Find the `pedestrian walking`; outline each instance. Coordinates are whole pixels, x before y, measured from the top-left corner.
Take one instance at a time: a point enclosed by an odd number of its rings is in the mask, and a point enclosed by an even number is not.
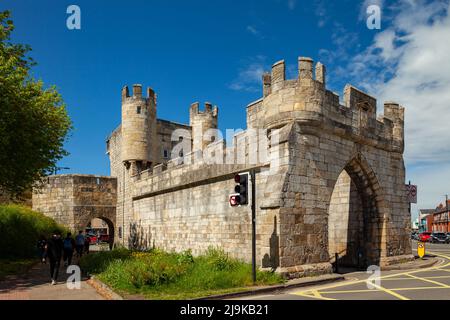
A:
[[[84,232],[80,230],[78,235],[77,235],[75,239],[76,247],[77,257],[80,258],[82,257],[84,244],[85,240],[85,238],[82,233]]]
[[[41,263],[46,263],[46,247],[47,241],[45,237],[46,236],[41,235],[40,238],[37,243],[38,253]]]
[[[84,242],[84,252],[86,252],[86,254],[89,254],[90,247],[90,243],[91,239],[89,236],[90,235],[86,235]]]
[[[54,286],[56,283],[59,272],[60,264],[61,259],[63,250],[63,242],[61,238],[61,232],[56,230],[53,233],[51,238],[47,241],[46,248],[46,253],[50,263],[50,274],[52,282],[51,282]]]
[[[71,265],[73,254],[74,250],[76,245],[71,233],[69,232],[63,242],[63,255],[64,265],[66,266]]]

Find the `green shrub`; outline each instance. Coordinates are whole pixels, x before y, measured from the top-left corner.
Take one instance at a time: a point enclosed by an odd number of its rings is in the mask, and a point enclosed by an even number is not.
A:
[[[36,256],[37,250],[36,244],[41,236],[50,237],[54,230],[58,230],[64,234],[68,232],[68,229],[58,224],[51,218],[47,217],[41,213],[34,211],[29,208],[17,205],[0,205],[0,256],[4,259],[29,258]]]
[[[217,271],[231,270],[235,269],[238,265],[238,261],[236,259],[232,259],[223,251],[224,250],[219,248],[209,247],[206,253],[205,257],[207,262],[210,266],[212,268]]]
[[[7,259],[0,259],[0,280],[2,280],[7,276],[9,275],[22,274],[26,272],[36,263],[36,259],[13,259],[15,260]]]
[[[84,255],[81,259],[79,264],[82,269],[86,272],[93,274],[98,274],[103,272],[109,267],[111,263],[117,260],[124,260],[128,259],[131,255],[131,251],[127,249],[123,248],[118,248],[111,251],[102,251],[94,254]]]
[[[176,281],[180,276],[187,272],[194,261],[191,252],[187,251],[179,254],[163,252],[159,250],[154,250],[145,252],[132,252],[128,251],[127,259],[119,258],[111,260],[106,252],[97,253],[96,256],[102,256],[101,261],[102,271],[101,278],[115,287],[124,289],[130,287],[130,283],[135,288],[141,288],[145,286],[158,286]],[[90,258],[82,258],[81,268],[85,269],[87,264],[84,262]],[[109,255],[116,256],[115,249]]]
[[[124,249],[118,249],[108,252],[101,252],[83,257],[80,264],[83,270],[87,270],[92,273],[98,273],[100,279],[114,288],[124,292],[145,294],[149,298],[187,298],[220,292],[224,292],[233,288],[240,288],[253,285],[251,274],[251,264],[246,263],[230,257],[221,249],[211,247],[204,254],[194,258],[190,250],[179,253],[170,253],[157,249],[153,249],[149,251],[134,252]],[[273,284],[283,282],[281,276],[276,273],[257,271],[257,284]]]

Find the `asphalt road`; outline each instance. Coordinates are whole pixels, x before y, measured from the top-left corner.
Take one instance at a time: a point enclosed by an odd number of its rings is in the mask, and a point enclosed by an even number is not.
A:
[[[347,280],[334,283],[293,289],[277,294],[272,294],[256,295],[242,298],[240,299],[283,300],[400,300],[450,300],[450,244],[426,244],[426,248],[427,254],[438,256],[440,260],[430,268],[388,271],[382,271],[378,274],[363,272],[355,272],[344,274]],[[413,241],[413,251],[417,250],[417,242]]]

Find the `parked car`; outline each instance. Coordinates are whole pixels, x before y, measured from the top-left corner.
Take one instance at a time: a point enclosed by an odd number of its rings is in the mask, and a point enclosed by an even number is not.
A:
[[[103,242],[109,242],[109,235],[107,234],[103,234],[101,235],[100,236],[100,241]]]
[[[90,241],[90,244],[96,244],[97,242],[97,235],[88,233],[87,235],[86,233],[86,237],[89,237]]]
[[[428,242],[430,240],[431,234],[430,232],[421,232],[423,233],[419,234],[419,241],[426,242]]]
[[[416,232],[412,232],[411,235],[411,239],[414,240],[418,240],[419,238],[419,234]]]
[[[449,240],[446,234],[447,233],[439,232],[434,232],[431,234],[430,241],[430,242],[435,243],[449,243]]]

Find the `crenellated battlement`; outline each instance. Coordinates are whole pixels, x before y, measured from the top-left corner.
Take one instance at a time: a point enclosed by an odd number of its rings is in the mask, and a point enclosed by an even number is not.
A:
[[[200,103],[196,102],[190,105],[190,125],[192,128],[193,150],[203,150],[207,146],[209,142],[205,138],[205,134],[211,129],[217,129],[218,121],[218,107],[213,105],[209,102],[205,102],[203,111],[199,111],[199,104]]]
[[[128,86],[124,86],[122,89],[122,102],[132,102],[138,100],[144,100],[147,102],[153,102],[153,105],[156,105],[156,94],[154,90],[150,87],[147,88],[146,96],[144,98],[142,90],[142,85],[140,84],[134,84],[132,87],[132,95],[130,95],[129,88]]]
[[[326,88],[326,66],[319,62],[315,64],[312,58],[305,57],[298,57],[298,77],[294,79],[286,79],[286,71],[285,61],[281,60],[273,64],[270,73],[266,72],[262,75],[263,98],[253,103],[247,107],[248,127],[255,127],[271,129],[281,127],[290,122],[295,121],[299,122],[305,127],[313,127],[327,129],[331,132],[344,135],[354,140],[365,139],[369,143],[385,148],[393,148],[399,151],[403,151],[403,107],[391,102],[385,103],[385,114],[377,119],[377,99],[349,84],[345,86],[343,97],[343,104],[340,103],[340,97]]]
[[[200,104],[199,102],[195,102],[191,104],[190,109],[190,115],[191,117],[199,115],[209,116],[213,118],[217,118],[218,114],[218,107],[216,106],[212,107],[214,106],[209,102],[205,102],[204,105],[204,111],[200,110]]]

